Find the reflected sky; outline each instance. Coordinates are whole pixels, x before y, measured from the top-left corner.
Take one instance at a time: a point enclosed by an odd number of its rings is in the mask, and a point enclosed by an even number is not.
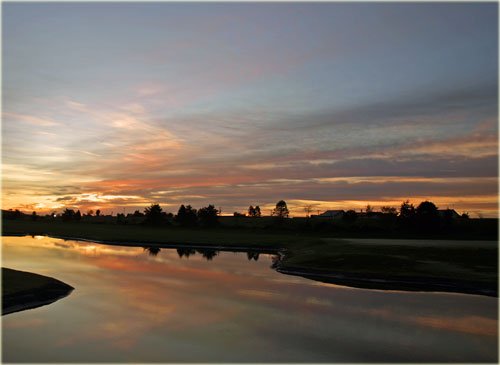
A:
[[[198,253],[180,257],[176,249],[163,249],[154,256],[142,247],[124,247],[55,239],[47,237],[3,237],[3,266],[55,277],[75,287],[71,295],[53,304],[3,317],[3,361],[10,362],[369,362],[375,361],[392,362],[456,362],[497,361],[497,298],[456,294],[387,292],[342,287],[279,274],[271,269],[272,259],[270,255],[260,254],[258,260],[250,259],[246,253],[220,252],[210,260]]]

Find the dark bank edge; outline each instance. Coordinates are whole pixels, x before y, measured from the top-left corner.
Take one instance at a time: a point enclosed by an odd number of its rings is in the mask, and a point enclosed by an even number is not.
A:
[[[283,274],[303,277],[307,279],[318,281],[326,283],[363,289],[370,289],[392,291],[436,292],[441,292],[472,295],[479,295],[493,297],[498,297],[498,288],[492,285],[485,289],[484,283],[465,282],[460,282],[447,279],[437,279],[418,277],[400,278],[396,278],[380,275],[373,275],[368,278],[359,275],[321,270],[306,269],[290,267],[279,267],[275,270]]]
[[[71,286],[54,278],[28,272],[5,268],[1,270],[9,270],[13,272],[23,273],[24,275],[41,276],[51,281],[44,285],[30,289],[20,291],[9,294],[2,294],[2,315],[5,315],[29,309],[33,309],[50,304],[67,296],[75,289]]]

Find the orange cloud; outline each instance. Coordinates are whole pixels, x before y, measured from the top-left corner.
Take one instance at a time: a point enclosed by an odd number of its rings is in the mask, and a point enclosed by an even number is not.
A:
[[[4,120],[10,120],[14,121],[27,123],[33,125],[43,127],[52,127],[61,124],[49,118],[42,118],[42,117],[25,114],[14,113],[6,112],[2,112]]]

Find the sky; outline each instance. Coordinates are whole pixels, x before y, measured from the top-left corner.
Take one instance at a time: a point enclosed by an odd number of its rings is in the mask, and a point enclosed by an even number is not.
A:
[[[303,216],[307,205],[315,212],[330,209],[364,209],[368,203],[376,208],[399,205],[408,198],[415,204],[429,199],[438,206],[485,217],[498,217],[498,4],[493,3],[54,3],[2,3],[2,208],[45,213],[71,208],[83,211],[101,209],[105,214],[128,213],[157,202],[168,212],[176,213],[181,203],[198,208],[212,203],[225,214],[247,211],[249,205],[259,205],[266,215],[281,198],[287,202],[292,216]]]

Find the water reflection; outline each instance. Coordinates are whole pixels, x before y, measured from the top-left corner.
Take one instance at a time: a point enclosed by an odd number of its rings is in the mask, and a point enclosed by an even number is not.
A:
[[[270,267],[270,268],[275,269],[279,268],[281,264],[282,258],[282,256],[278,254],[271,256],[272,263]]]
[[[162,250],[158,247],[144,247],[144,251],[147,251],[149,255],[154,257],[158,255],[158,253]]]
[[[259,253],[259,260],[248,260],[248,253],[216,252],[217,258],[209,263],[202,250],[187,251],[164,248],[152,259],[142,247],[107,246],[88,242],[68,241],[61,247],[62,240],[47,238],[41,240],[8,237],[3,242],[3,265],[55,277],[79,289],[72,295],[47,307],[6,316],[3,322],[3,361],[8,362],[136,362],[217,362],[488,362],[497,362],[497,298],[451,294],[386,292],[347,288],[280,274],[268,266],[279,264],[280,256]],[[205,255],[214,258],[213,251]],[[179,259],[191,256],[189,260]]]
[[[250,262],[253,258],[253,260],[258,261],[259,257],[259,252],[253,251],[248,251],[247,253],[247,257]]]
[[[213,260],[213,258],[219,254],[219,251],[212,249],[197,249],[196,251],[202,255],[202,257],[209,261]]]
[[[157,257],[162,249],[167,250],[175,249],[179,258],[188,258],[198,253],[207,261],[211,261],[222,252],[240,252],[245,253],[248,261],[258,261],[260,255],[268,255],[271,260],[270,268],[284,275],[292,275],[324,283],[368,289],[418,291],[445,291],[487,295],[496,296],[496,291],[485,289],[472,284],[467,286],[463,285],[457,287],[456,281],[442,279],[438,281],[428,280],[424,278],[413,278],[407,282],[400,280],[393,280],[389,277],[376,277],[352,273],[347,275],[342,272],[335,272],[334,267],[330,270],[322,268],[318,269],[314,267],[304,268],[296,268],[287,266],[285,260],[285,253],[267,249],[260,249],[224,248],[220,250],[208,248],[179,247],[175,245],[167,246],[142,246],[143,251],[149,256]],[[97,256],[101,253],[107,252],[120,251],[124,254],[131,255],[134,250],[140,248],[135,246],[111,246],[89,242],[65,240],[60,239],[51,243],[57,247],[74,248],[90,256]],[[40,245],[44,245],[45,236],[32,236]]]
[[[203,258],[204,258],[208,261],[214,260],[212,259],[219,254],[219,251],[217,250],[205,248],[191,249],[193,248],[177,248],[176,250],[179,257],[180,258],[184,258],[182,257],[190,258],[188,257],[193,256],[197,253],[201,254]]]
[[[185,257],[188,258],[192,255],[195,255],[196,253],[197,252],[193,249],[189,248],[177,248],[177,251],[179,258]]]

